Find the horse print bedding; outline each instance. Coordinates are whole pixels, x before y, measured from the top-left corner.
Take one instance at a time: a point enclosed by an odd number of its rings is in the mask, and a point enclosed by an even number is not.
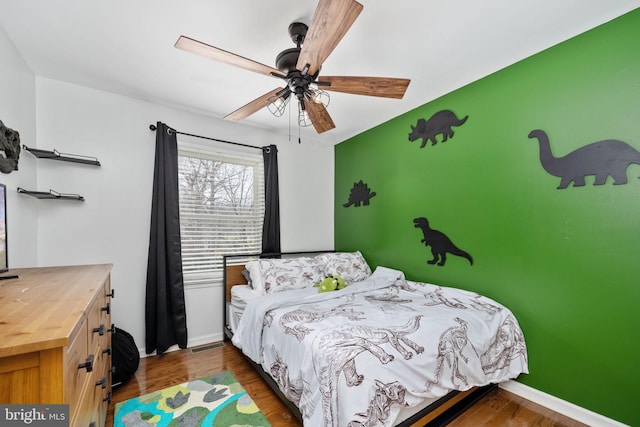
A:
[[[421,408],[450,392],[505,381],[528,371],[526,346],[522,332],[513,314],[505,307],[490,299],[471,292],[405,280],[401,271],[378,267],[371,276],[340,291],[320,293],[314,287],[264,295],[249,302],[232,339],[233,343],[272,376],[288,399],[295,403],[300,410],[305,426],[392,426],[401,421],[412,408]]]

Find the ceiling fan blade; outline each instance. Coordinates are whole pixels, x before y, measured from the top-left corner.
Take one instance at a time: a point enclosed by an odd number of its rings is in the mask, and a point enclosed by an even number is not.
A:
[[[364,7],[355,0],[320,0],[316,9],[301,49],[296,68],[301,71],[309,64],[308,74],[313,75],[317,72],[322,64],[335,48],[350,28]]]
[[[379,77],[362,77],[340,76],[320,76],[318,79],[320,89],[330,91],[369,96],[373,96],[398,99],[402,99],[411,80],[408,79]],[[321,84],[323,83],[329,83],[329,85]]]
[[[243,106],[233,112],[229,114],[224,117],[225,120],[232,120],[237,121],[245,118],[263,108],[267,106],[275,96],[279,95],[283,90],[288,90],[288,88],[277,88],[265,94]]]
[[[176,48],[184,50],[207,58],[219,61],[255,72],[271,76],[283,78],[287,76],[280,71],[280,70],[224,50],[201,42],[182,35],[178,39],[175,44]]]
[[[303,100],[306,110],[317,133],[321,133],[330,130],[336,127],[332,119],[326,109],[322,103],[316,103],[312,101],[307,100]]]

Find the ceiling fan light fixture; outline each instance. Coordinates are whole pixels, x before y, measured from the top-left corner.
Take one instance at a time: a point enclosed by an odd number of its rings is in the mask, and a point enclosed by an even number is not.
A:
[[[303,100],[298,103],[298,125],[301,127],[308,127],[313,125],[312,121],[309,115],[304,106]]]
[[[289,102],[290,98],[290,92],[288,91],[283,94],[279,94],[274,96],[268,100],[267,109],[276,117],[281,117],[285,112]]]
[[[330,102],[330,97],[329,93],[323,90],[313,88],[309,87],[305,92],[305,97],[311,102],[318,104],[322,104],[326,109]]]

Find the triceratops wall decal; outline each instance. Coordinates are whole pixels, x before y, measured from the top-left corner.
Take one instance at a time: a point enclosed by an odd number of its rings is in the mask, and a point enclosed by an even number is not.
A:
[[[343,204],[345,208],[353,205],[358,208],[362,203],[365,206],[369,205],[369,200],[377,194],[371,191],[366,183],[360,180],[354,184],[350,192],[349,198],[347,203]]]
[[[18,170],[18,162],[21,148],[20,143],[20,137],[18,132],[5,126],[3,122],[0,119],[0,151],[4,151],[4,156],[0,156],[0,172],[7,174],[15,170]]]
[[[540,152],[540,161],[545,171],[554,176],[561,177],[561,182],[557,189],[565,189],[573,180],[573,187],[585,186],[585,175],[595,175],[594,185],[604,185],[610,174],[614,180],[613,185],[627,184],[627,169],[630,164],[640,164],[640,152],[623,141],[615,140],[604,140],[585,145],[562,157],[554,157],[550,148],[549,138],[544,130],[534,129],[527,135],[538,140]]]
[[[428,120],[422,118],[418,119],[416,126],[411,126],[411,132],[408,137],[409,141],[412,142],[418,139],[422,138],[422,143],[420,149],[426,146],[427,140],[431,140],[431,146],[437,143],[436,135],[442,134],[443,138],[442,143],[455,136],[451,126],[460,126],[466,122],[468,115],[459,120],[453,111],[449,110],[442,110],[432,115]]]

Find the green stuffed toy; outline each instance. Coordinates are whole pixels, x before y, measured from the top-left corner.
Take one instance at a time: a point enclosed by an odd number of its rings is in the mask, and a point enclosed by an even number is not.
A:
[[[327,292],[344,289],[347,285],[341,277],[337,275],[331,275],[324,279],[323,281],[316,285],[319,289],[318,288],[319,292]]]

